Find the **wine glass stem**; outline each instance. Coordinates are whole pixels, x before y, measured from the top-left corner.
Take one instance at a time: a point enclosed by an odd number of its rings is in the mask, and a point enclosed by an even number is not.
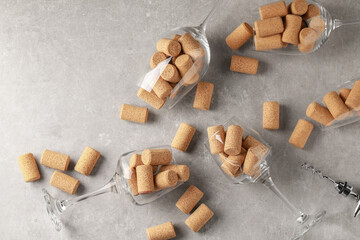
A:
[[[117,192],[115,185],[116,185],[115,178],[112,178],[107,184],[100,188],[96,190],[89,193],[84,194],[75,198],[68,200],[62,200],[58,202],[58,207],[60,211],[61,212],[65,211],[67,208],[77,203],[92,197],[100,195],[105,193],[112,192]]]
[[[292,204],[280,191],[274,183],[271,177],[269,176],[267,176],[264,180],[263,178],[262,184],[263,184],[273,192],[277,197],[283,201],[283,202],[296,217],[298,217],[298,221],[300,222],[303,220],[300,220],[306,217],[306,215]]]
[[[204,20],[200,25],[200,29],[204,32],[205,32],[207,24],[211,18],[223,2],[229,1],[227,0],[216,0],[216,2],[213,6],[211,10]]]
[[[334,29],[335,29],[341,26],[348,25],[360,24],[360,19],[350,20],[343,20],[335,19],[334,22]]]

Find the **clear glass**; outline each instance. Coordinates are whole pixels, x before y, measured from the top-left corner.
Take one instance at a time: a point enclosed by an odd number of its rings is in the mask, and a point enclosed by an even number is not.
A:
[[[210,47],[205,33],[207,25],[210,19],[219,8],[221,4],[229,0],[217,0],[211,10],[204,20],[199,26],[179,27],[170,30],[159,36],[159,38],[167,38],[171,39],[176,34],[181,35],[188,32],[199,42],[204,52],[204,56],[194,60],[194,65],[183,77],[176,85],[173,89],[170,95],[166,101],[165,106],[170,109],[172,108],[199,83],[206,73],[209,67],[210,61]],[[160,76],[162,71],[171,60],[171,56],[165,60],[154,69],[152,70],[148,67],[145,73],[141,79],[140,87],[145,86],[144,89],[150,91]],[[190,79],[197,73],[200,75],[197,81],[190,84],[184,84],[186,81],[186,79]],[[157,46],[155,42],[153,46]],[[150,59],[151,55],[147,58]],[[154,52],[157,50],[155,48]]]
[[[271,155],[271,146],[262,138],[258,132],[251,128],[247,126],[235,117],[233,117],[223,124],[225,130],[229,125],[240,125],[243,129],[243,137],[250,135],[254,137],[268,148],[267,152],[262,158],[260,162],[260,166],[257,171],[254,175],[255,177],[250,176],[243,173],[236,177],[233,177],[225,173],[221,168],[222,162],[218,154],[212,155],[210,151],[210,147],[208,141],[205,142],[205,145],[209,152],[221,171],[226,177],[228,180],[234,184],[257,183],[261,183],[272,191],[288,208],[295,217],[298,224],[296,228],[293,237],[290,239],[296,240],[300,239],[312,228],[325,216],[326,212],[322,210],[313,215],[309,215],[300,210],[291,203],[280,191],[274,183],[270,175],[270,169],[268,165],[267,161]]]
[[[308,52],[304,53],[300,52],[296,46],[290,44],[286,47],[267,51],[264,52],[269,52],[278,54],[289,55],[302,55],[306,54],[311,53],[317,50],[325,44],[329,38],[332,31],[340,27],[345,25],[360,24],[360,19],[346,20],[341,20],[333,18],[328,10],[320,4],[314,1],[307,0],[307,3],[316,5],[320,11],[320,16],[324,21],[325,25],[325,29],[321,35],[316,42],[312,50]],[[255,20],[261,19],[258,10],[258,5],[253,11],[253,16],[257,16]],[[311,19],[309,19],[305,22],[309,23]],[[292,2],[287,2],[288,5]],[[254,48],[255,50],[255,45]]]
[[[327,131],[328,130],[333,129],[347,125],[357,122],[360,120],[360,111],[352,110],[350,110],[346,117],[340,120],[336,119],[334,121],[333,120],[329,126],[322,125],[322,124],[315,121],[306,116],[305,118],[323,131]],[[334,91],[339,92],[340,89],[344,88],[351,89],[356,81],[360,79],[354,79],[356,80],[351,80],[346,82],[326,92],[322,93],[322,95],[315,99],[313,102],[316,102],[325,107],[327,107],[326,106],[323,101],[323,97],[327,94],[326,93],[330,91]]]
[[[113,176],[108,183],[107,183],[102,187],[96,190],[91,192],[71,199],[65,200],[60,200],[52,197],[46,189],[43,189],[43,194],[46,204],[47,211],[49,215],[51,220],[54,224],[57,231],[59,231],[62,229],[62,225],[60,215],[70,207],[82,201],[95,196],[111,192],[115,193],[122,194],[128,197],[130,201],[136,205],[142,205],[150,203],[154,201],[177,188],[184,182],[178,181],[176,186],[158,191],[148,194],[141,194],[134,196],[131,191],[127,180],[131,178],[131,171],[129,165],[130,159],[133,154],[141,154],[144,149],[127,152],[121,155],[119,159]],[[167,149],[173,152],[171,146],[165,145],[164,146],[148,147],[151,149]],[[171,164],[177,165],[174,157],[172,152],[172,159]],[[158,171],[153,174],[157,174]]]

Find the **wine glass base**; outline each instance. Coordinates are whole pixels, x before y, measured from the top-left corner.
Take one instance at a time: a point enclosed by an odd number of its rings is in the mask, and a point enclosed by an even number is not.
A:
[[[57,200],[52,197],[45,189],[42,189],[44,198],[46,203],[46,206],[48,214],[49,215],[51,220],[55,226],[56,231],[60,231],[62,228],[62,222],[60,221],[59,214],[57,210],[56,202]]]
[[[305,234],[311,230],[317,223],[319,223],[326,214],[326,211],[322,210],[324,211],[320,211],[313,215],[307,215],[307,219],[299,226],[297,226],[296,230],[292,238],[290,239],[295,240],[299,240],[303,238]]]

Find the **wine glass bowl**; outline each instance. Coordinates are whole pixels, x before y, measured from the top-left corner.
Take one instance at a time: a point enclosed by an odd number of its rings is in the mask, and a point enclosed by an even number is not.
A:
[[[194,39],[199,42],[204,52],[204,56],[197,59],[193,59],[194,61],[194,66],[198,71],[199,77],[197,81],[193,83],[189,84],[185,84],[185,80],[185,76],[176,84],[166,102],[166,106],[170,109],[174,107],[182,98],[190,92],[205,75],[209,67],[211,55],[210,54],[210,47],[205,33],[205,29],[200,26],[194,27],[183,27],[175,28],[163,35],[166,38],[172,38],[175,34],[182,35],[186,33],[190,33]],[[186,78],[191,79],[195,73],[195,71],[185,74],[187,75]]]
[[[134,195],[131,190],[128,182],[131,178],[132,171],[130,167],[130,159],[133,154],[141,154],[143,150],[135,150],[121,155],[117,165],[116,174],[115,173],[116,179],[116,187],[118,188],[118,192],[122,191],[129,197],[131,201],[137,205],[144,205],[150,203],[154,201],[177,188],[183,183],[180,178],[175,186],[157,191],[155,191],[149,194],[142,194]],[[172,160],[169,164],[177,165],[176,161],[173,155],[171,146],[166,145],[162,146],[152,147],[149,149],[166,149],[170,151],[172,155]],[[153,173],[156,175],[161,167],[162,166],[158,166],[157,170]]]
[[[79,202],[95,196],[110,192],[122,194],[128,197],[130,201],[136,205],[144,205],[152,202],[172,191],[184,183],[180,178],[175,186],[150,193],[134,195],[130,188],[128,180],[130,180],[133,173],[130,167],[130,159],[133,154],[141,154],[144,149],[127,152],[121,155],[117,163],[114,175],[112,177],[109,182],[102,187],[92,192],[67,200],[60,200],[53,197],[46,189],[42,189],[47,211],[50,218],[54,225],[56,230],[59,231],[62,229],[61,214],[71,206]],[[161,146],[158,146],[146,148],[147,149],[166,149],[170,151],[172,158],[170,164],[177,165],[176,161],[173,155],[171,146],[165,145]],[[155,176],[161,167],[161,165],[159,165],[154,173]]]
[[[343,20],[337,19],[332,17],[329,11],[323,6],[315,1],[307,0],[307,3],[315,5],[320,10],[320,15],[310,18],[305,21],[308,28],[311,20],[316,19],[321,19],[315,27],[322,28],[322,31],[315,42],[311,50],[308,50],[304,52],[299,51],[299,49],[297,45],[288,44],[288,45],[281,48],[266,51],[264,52],[269,52],[277,54],[286,55],[302,55],[314,52],[320,48],[326,43],[329,38],[332,31],[341,26],[345,25],[356,24],[360,23],[360,19],[350,20]],[[260,19],[259,13],[257,8],[256,10],[256,14],[253,13],[253,15],[257,16],[257,19]],[[253,39],[253,47],[255,50],[255,42]],[[255,12],[255,10],[252,11]]]
[[[222,166],[223,162],[220,158],[219,154],[211,154],[209,142],[207,140],[204,144],[206,148],[209,152],[212,158],[225,176],[228,180],[235,184],[239,184],[252,183],[258,182],[269,169],[268,165],[267,160],[271,155],[272,149],[270,145],[263,139],[259,133],[250,127],[249,127],[238,119],[233,117],[227,121],[223,124],[222,124],[225,130],[231,125],[237,125],[243,127],[243,136],[251,136],[258,140],[262,144],[267,147],[267,151],[261,159],[259,163],[259,167],[253,175],[253,176],[245,174],[242,170],[242,166],[240,166],[240,170],[241,174],[234,176],[232,176],[224,172],[221,166]]]

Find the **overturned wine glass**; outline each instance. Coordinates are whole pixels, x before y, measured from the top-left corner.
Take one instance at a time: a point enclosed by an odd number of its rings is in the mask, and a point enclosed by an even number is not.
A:
[[[185,42],[194,39],[198,42],[193,41],[195,46],[179,55],[172,57],[165,54],[162,57],[156,56],[157,59],[163,59],[154,66],[152,70],[146,69],[144,74],[142,75],[140,83],[138,84],[141,88],[150,93],[153,91],[157,96],[164,101],[166,106],[170,109],[174,107],[184,96],[190,92],[205,75],[209,67],[211,57],[210,54],[210,48],[206,34],[206,28],[210,19],[218,9],[229,0],[216,0],[211,10],[202,23],[198,26],[178,27],[166,32],[160,36],[163,39],[181,40],[178,39],[186,34]],[[179,72],[180,77],[175,80],[164,78],[164,72],[178,71],[173,66],[169,67],[168,65],[175,65],[176,58],[181,57],[182,63],[188,61],[192,64],[183,64],[189,66]],[[161,87],[160,94],[157,93],[156,85],[160,80],[162,78],[169,82],[172,88],[169,93],[163,94],[165,87]],[[190,55],[191,59],[187,61],[185,57],[180,55]],[[162,101],[157,108],[161,108],[164,104]],[[182,50],[184,52],[184,45]]]
[[[336,29],[342,26],[347,25],[360,24],[360,19],[344,20],[337,19],[331,16],[330,12],[323,6],[315,1],[307,0],[308,5],[311,9],[312,13],[310,17],[306,14],[302,15],[303,23],[301,29],[308,27],[314,29],[317,34],[312,37],[307,34],[308,39],[313,38],[307,47],[302,44],[291,44],[281,43],[281,34],[276,34],[279,35],[278,41],[275,35],[269,37],[276,46],[270,49],[266,49],[268,46],[260,46],[263,44],[258,43],[258,47],[256,43],[257,41],[256,36],[254,36],[253,43],[255,51],[264,51],[273,53],[277,54],[290,55],[301,55],[310,53],[314,52],[320,48],[326,43],[329,38],[331,33]],[[252,20],[257,21],[255,20],[260,19],[258,8],[254,7],[252,11]],[[300,33],[300,42],[302,37]],[[287,8],[289,9],[289,4]],[[266,43],[263,45],[267,45]]]
[[[297,226],[294,234],[291,239],[296,240],[300,239],[324,217],[326,213],[325,211],[319,211],[313,215],[307,214],[297,208],[284,196],[276,186],[273,181],[270,174],[270,169],[266,160],[271,156],[271,146],[262,138],[258,132],[248,127],[235,117],[233,117],[221,125],[216,127],[222,126],[225,129],[229,129],[230,126],[240,126],[243,130],[243,136],[247,136],[243,141],[243,148],[239,156],[227,156],[223,153],[217,154],[211,154],[212,152],[209,142],[212,141],[218,141],[218,145],[224,145],[224,140],[220,131],[216,131],[209,136],[209,141],[205,141],[205,145],[214,160],[222,172],[231,183],[235,184],[260,183],[270,189],[288,208],[296,218]],[[240,158],[243,153],[247,157]],[[245,147],[249,149],[244,149]]]
[[[57,231],[62,230],[62,222],[60,216],[70,207],[80,202],[90,198],[110,192],[124,195],[128,197],[130,201],[136,205],[144,205],[154,201],[175,189],[184,182],[180,179],[174,186],[147,194],[142,194],[134,195],[129,184],[129,180],[131,179],[133,172],[130,167],[130,159],[133,154],[141,154],[143,150],[135,150],[122,154],[118,160],[114,175],[112,177],[109,182],[102,187],[89,193],[67,200],[60,200],[52,197],[46,189],[42,189],[44,198],[46,203],[47,212]],[[147,148],[148,149],[167,149],[172,154],[172,150],[171,146],[166,145],[162,146],[159,146]],[[170,163],[176,165],[175,157],[172,155],[172,159]],[[158,167],[154,174],[157,174],[161,166]]]

